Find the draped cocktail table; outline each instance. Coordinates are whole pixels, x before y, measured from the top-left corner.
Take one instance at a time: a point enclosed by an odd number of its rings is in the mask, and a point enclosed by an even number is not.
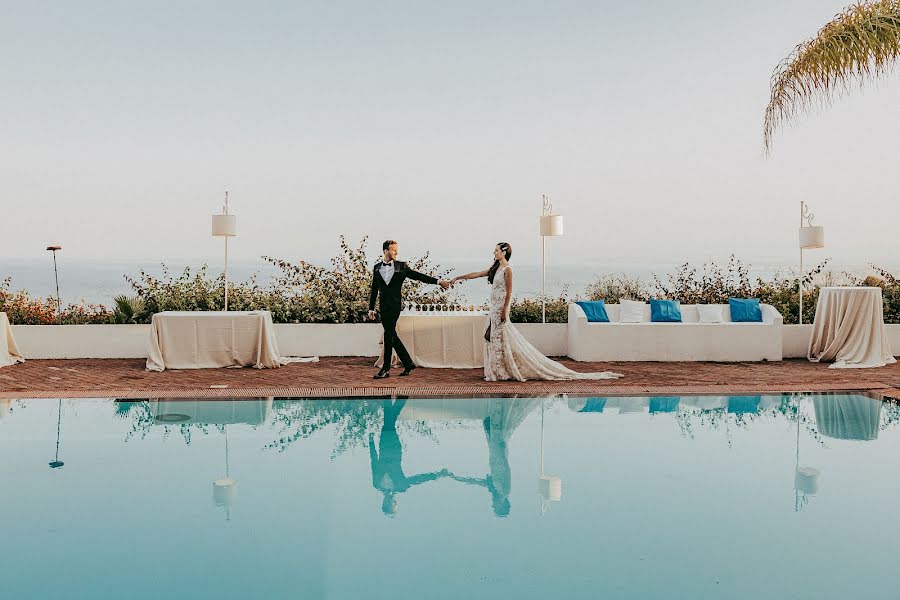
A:
[[[808,359],[813,362],[834,362],[829,368],[863,368],[880,367],[896,362],[892,354],[884,324],[882,290],[877,287],[825,287],[820,290],[814,323],[808,349]]]
[[[417,366],[429,368],[451,368],[466,369],[483,367],[484,333],[488,323],[488,316],[483,313],[463,312],[457,313],[449,312],[432,314],[401,315],[397,325],[397,333]],[[380,357],[375,367],[380,367],[383,361]]]
[[[258,368],[278,368],[282,363],[276,341],[270,311],[231,311],[227,312],[183,311],[167,311],[154,314],[152,318],[148,356],[146,368],[151,371],[162,371],[166,369],[191,369],[251,366]]]

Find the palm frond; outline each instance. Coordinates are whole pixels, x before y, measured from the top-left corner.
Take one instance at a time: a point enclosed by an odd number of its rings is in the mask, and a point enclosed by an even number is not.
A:
[[[900,0],[879,0],[874,2],[858,3],[847,8],[821,29],[815,37],[800,44],[776,68],[771,79],[771,94],[764,121],[764,141],[766,154],[770,153],[774,133],[782,126],[792,121],[801,113],[815,106],[828,105],[836,92],[849,90],[854,83],[860,85],[887,72],[900,55]]]

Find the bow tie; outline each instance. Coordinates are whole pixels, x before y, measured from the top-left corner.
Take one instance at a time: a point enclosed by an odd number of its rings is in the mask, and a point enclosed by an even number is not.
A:
[[[393,261],[389,263],[383,263],[381,264],[385,267],[393,267],[394,265]]]

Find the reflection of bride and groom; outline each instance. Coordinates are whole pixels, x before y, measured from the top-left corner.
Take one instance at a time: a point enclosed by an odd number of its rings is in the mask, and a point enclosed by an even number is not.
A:
[[[583,373],[574,371],[546,357],[529,343],[509,321],[513,287],[513,271],[509,261],[512,255],[512,246],[504,241],[493,248],[493,262],[489,268],[459,276],[450,281],[436,278],[417,272],[406,263],[398,260],[398,243],[392,239],[383,243],[384,257],[373,268],[368,317],[375,319],[376,302],[379,306],[384,333],[384,344],[381,368],[373,377],[379,379],[388,378],[394,352],[405,368],[400,376],[408,376],[416,366],[397,333],[397,325],[402,309],[402,283],[407,279],[438,285],[445,289],[461,281],[485,278],[491,287],[489,306],[489,319],[486,324],[484,351],[484,377],[486,381],[520,380],[536,380],[612,379],[623,376],[613,372]]]
[[[387,515],[395,514],[397,507],[397,496],[414,486],[444,478],[470,485],[483,487],[490,493],[493,511],[498,516],[507,516],[510,511],[511,475],[509,460],[508,443],[513,433],[531,412],[543,401],[539,398],[520,398],[516,399],[491,399],[487,401],[487,414],[481,421],[487,444],[489,473],[482,478],[459,476],[447,469],[407,476],[402,467],[402,445],[397,432],[397,420],[406,403],[407,399],[383,400],[384,418],[376,449],[374,434],[369,433],[369,447],[373,487],[383,493],[382,511]]]

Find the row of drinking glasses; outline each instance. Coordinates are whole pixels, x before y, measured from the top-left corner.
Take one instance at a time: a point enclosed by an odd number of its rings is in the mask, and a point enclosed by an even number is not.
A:
[[[430,314],[437,313],[474,314],[484,313],[486,311],[484,306],[454,304],[421,304],[413,302],[406,302],[404,310],[405,313]]]

